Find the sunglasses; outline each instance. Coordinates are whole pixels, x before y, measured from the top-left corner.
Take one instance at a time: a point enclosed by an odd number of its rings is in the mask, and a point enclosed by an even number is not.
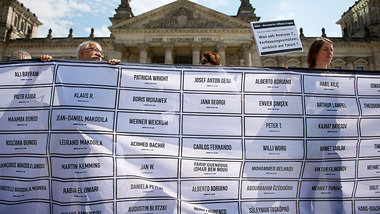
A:
[[[100,53],[103,58],[104,56],[104,55],[102,51],[95,47],[91,47],[84,50],[90,51],[94,51]]]

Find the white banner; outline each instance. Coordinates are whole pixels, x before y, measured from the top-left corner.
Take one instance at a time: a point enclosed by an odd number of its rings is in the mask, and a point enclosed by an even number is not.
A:
[[[88,63],[72,61],[52,62],[47,63],[27,62],[18,64],[0,63],[0,213],[116,214],[236,214],[267,213],[301,214],[318,213],[380,214],[380,108],[380,73],[365,74],[341,71],[337,73],[318,73],[314,71],[283,69],[172,66]]]

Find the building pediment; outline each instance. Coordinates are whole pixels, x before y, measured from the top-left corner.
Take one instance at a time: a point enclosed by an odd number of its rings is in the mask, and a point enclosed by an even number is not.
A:
[[[181,7],[174,10],[169,13],[164,17],[156,20],[152,20],[149,22],[143,25],[146,29],[169,28],[225,28],[229,28],[230,26],[225,24],[205,17],[201,17],[201,15],[195,11],[189,9],[184,7]]]
[[[206,29],[213,28],[211,29],[244,28],[250,28],[250,24],[233,17],[231,17],[187,0],[177,0],[177,1],[140,15],[127,19],[109,27],[111,32],[115,30],[142,29]]]

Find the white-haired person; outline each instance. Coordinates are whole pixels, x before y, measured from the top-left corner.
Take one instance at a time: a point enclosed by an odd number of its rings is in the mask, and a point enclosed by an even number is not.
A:
[[[77,47],[77,58],[80,60],[99,61],[102,61],[104,56],[102,49],[99,43],[98,43],[94,41],[86,41],[82,43]],[[110,59],[109,61],[108,59],[108,64],[114,65],[120,63],[120,59]],[[45,61],[51,61],[52,57],[48,55],[41,55],[40,59],[43,61],[42,59],[48,59]]]
[[[30,54],[27,52],[22,50],[18,50],[14,52],[13,51],[12,55],[11,55],[9,60],[25,60],[32,59]]]
[[[79,60],[87,60],[98,61],[102,61],[102,60],[104,56],[102,49],[99,43],[92,41],[85,41],[78,46],[77,51],[77,56]],[[111,59],[107,62],[112,65],[120,63],[120,60],[116,59]]]
[[[31,55],[26,51],[20,50],[18,50],[14,52],[13,51],[12,55],[11,55],[9,60],[25,60],[32,59]],[[48,55],[41,55],[40,58],[40,60],[44,62],[49,61],[53,58],[52,57]]]

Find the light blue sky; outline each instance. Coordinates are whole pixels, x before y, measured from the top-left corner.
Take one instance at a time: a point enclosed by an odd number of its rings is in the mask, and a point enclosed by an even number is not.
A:
[[[39,20],[45,24],[39,27],[38,37],[46,37],[49,28],[53,29],[53,37],[66,37],[71,27],[74,31],[74,37],[88,37],[91,28],[95,28],[95,36],[109,36],[108,26],[112,25],[109,20],[115,13],[114,9],[120,4],[120,0],[18,0],[22,3],[38,16]],[[294,19],[298,28],[303,27],[305,36],[316,37],[321,35],[321,28],[325,27],[327,36],[334,37],[341,37],[341,30],[339,26],[335,24],[340,18],[343,12],[347,11],[350,6],[354,5],[356,0],[249,0],[255,9],[256,16],[262,17],[260,21],[266,21],[284,19]],[[236,15],[240,4],[240,0],[191,0],[194,2],[228,15]],[[132,11],[136,15],[146,12],[174,1],[175,0],[131,0]]]

